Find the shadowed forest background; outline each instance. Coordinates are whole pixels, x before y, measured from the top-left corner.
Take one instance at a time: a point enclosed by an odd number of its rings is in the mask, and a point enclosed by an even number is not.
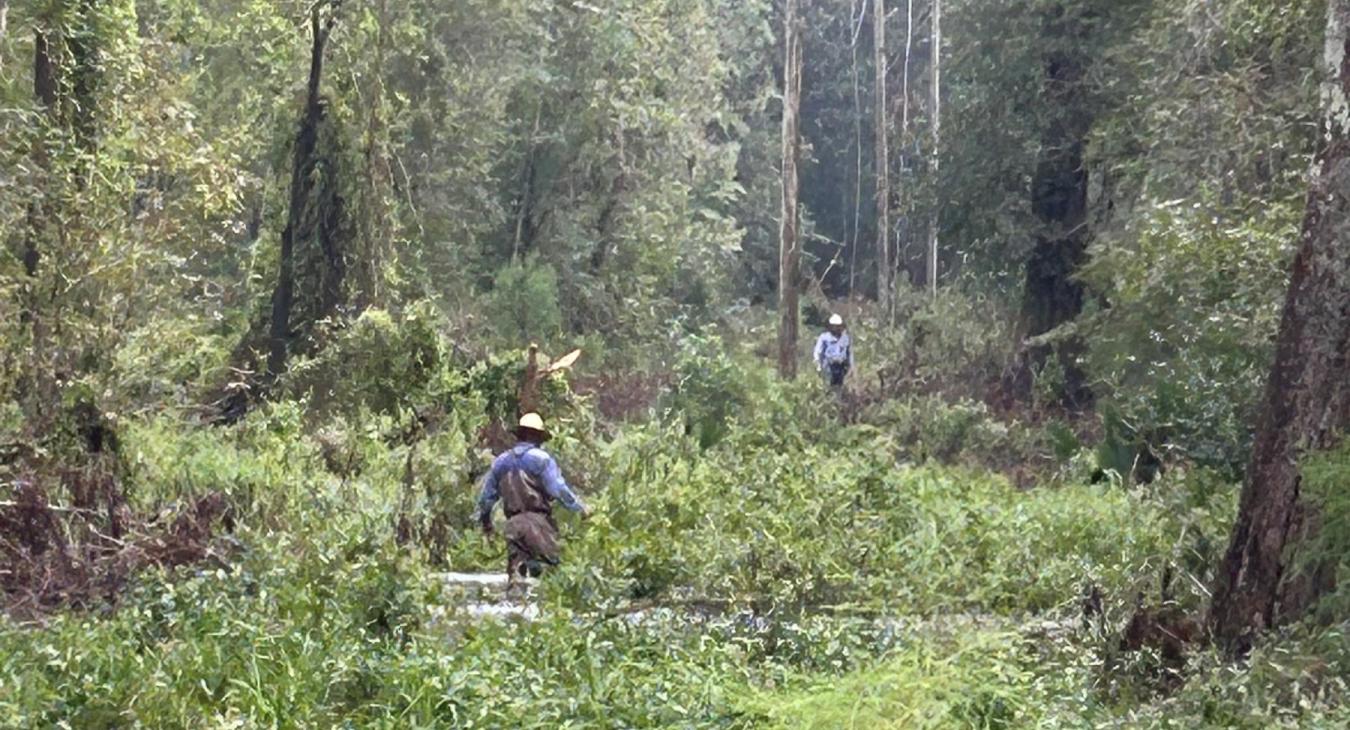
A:
[[[1350,723],[1350,597],[1342,586],[1350,563],[1350,453],[1339,441],[1350,414],[1350,132],[1347,0],[208,0],[0,0],[0,725],[606,727],[1337,727]],[[479,536],[473,510],[480,479],[522,409],[543,412],[566,477],[598,512],[587,524],[564,517],[565,563],[537,587],[538,619],[520,623],[473,619],[440,574],[501,570],[503,547]],[[832,312],[847,318],[859,365],[839,396],[814,378],[809,346]],[[534,342],[545,360],[580,348],[579,361],[535,380],[525,351]]]

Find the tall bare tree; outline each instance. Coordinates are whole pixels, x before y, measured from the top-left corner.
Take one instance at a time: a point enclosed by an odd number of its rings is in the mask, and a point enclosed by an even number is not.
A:
[[[849,247],[850,253],[848,298],[851,302],[854,297],[856,277],[856,264],[859,244],[861,224],[861,198],[863,174],[863,153],[862,110],[858,50],[858,39],[862,21],[866,13],[865,1],[860,9],[858,0],[853,0],[850,15],[853,25],[850,42],[852,95],[854,104],[854,149],[855,155],[852,229]]]
[[[1318,596],[1332,587],[1333,576],[1327,565],[1315,565],[1305,570],[1295,569],[1302,545],[1319,530],[1319,513],[1302,491],[1299,464],[1302,455],[1333,446],[1350,424],[1350,226],[1350,0],[1331,0],[1328,9],[1323,90],[1323,142],[1310,186],[1299,248],[1294,262],[1273,365],[1236,522],[1213,596],[1210,617],[1215,636],[1231,650],[1244,651],[1255,632],[1301,616]]]
[[[933,0],[932,17],[932,56],[931,69],[932,73],[931,92],[932,120],[932,169],[934,180],[937,180],[940,168],[941,120],[941,99],[942,5],[941,0]],[[928,282],[932,293],[936,294],[938,273],[939,232],[938,233],[940,203],[935,202],[930,211],[928,259]]]
[[[362,188],[362,249],[356,259],[356,280],[360,309],[381,301],[383,286],[383,266],[392,255],[395,224],[389,199],[393,185],[393,171],[386,138],[385,106],[388,93],[384,81],[386,74],[386,54],[389,43],[389,27],[394,22],[387,0],[378,0],[375,6],[376,39],[374,53],[374,69],[367,95],[369,99],[364,155],[365,179]]]
[[[873,25],[875,84],[875,154],[877,234],[878,304],[883,312],[891,312],[892,276],[892,263],[890,247],[890,204],[887,89],[886,83],[887,67],[885,32],[886,11],[885,0],[873,0]]]
[[[9,5],[9,0],[0,0],[0,43],[3,43],[7,33],[7,24]],[[3,56],[0,56],[0,71],[3,71]]]
[[[907,0],[906,6],[906,32],[902,84],[902,112],[901,131],[902,147],[904,146],[909,124],[909,86],[913,39],[913,16],[914,0]]]
[[[783,96],[781,198],[779,290],[778,366],[780,377],[793,380],[797,373],[797,346],[799,335],[799,299],[800,255],[798,194],[799,190],[798,167],[800,152],[800,132],[799,117],[802,63],[801,32],[797,0],[785,0],[784,43],[785,51]]]

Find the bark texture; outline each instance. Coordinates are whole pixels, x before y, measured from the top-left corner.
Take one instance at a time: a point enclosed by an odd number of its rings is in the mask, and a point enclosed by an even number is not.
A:
[[[1350,0],[1333,0],[1329,3],[1324,88],[1324,137],[1311,182],[1300,243],[1283,312],[1276,353],[1237,518],[1214,592],[1209,621],[1217,639],[1232,652],[1245,652],[1256,632],[1300,617],[1320,595],[1332,587],[1333,576],[1327,565],[1295,570],[1301,547],[1320,527],[1317,511],[1301,492],[1299,461],[1303,454],[1333,446],[1350,422],[1350,241],[1350,85]]]
[[[890,248],[890,197],[889,174],[888,117],[886,75],[887,65],[885,31],[885,0],[873,0],[874,13],[873,20],[875,87],[875,148],[877,234],[878,302],[883,312],[891,311],[892,289],[892,258]]]
[[[785,0],[785,53],[783,107],[781,193],[782,205],[780,231],[778,366],[780,378],[795,379],[797,372],[797,346],[799,335],[799,283],[800,261],[799,220],[798,212],[800,136],[799,117],[802,61],[800,20],[798,14],[798,0]]]

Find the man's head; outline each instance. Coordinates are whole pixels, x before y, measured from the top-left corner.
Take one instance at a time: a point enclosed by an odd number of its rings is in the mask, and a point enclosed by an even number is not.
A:
[[[828,328],[831,333],[836,336],[841,335],[845,328],[845,324],[843,318],[837,314],[833,314],[828,321]]]
[[[522,416],[515,431],[516,436],[522,441],[537,444],[541,444],[551,439],[552,435],[545,427],[542,417],[535,413],[527,413]]]

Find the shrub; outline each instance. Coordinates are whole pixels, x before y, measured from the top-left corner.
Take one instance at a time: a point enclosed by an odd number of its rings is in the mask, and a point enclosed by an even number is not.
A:
[[[463,369],[452,364],[448,348],[437,328],[441,316],[430,302],[419,302],[395,311],[368,309],[349,325],[331,333],[326,346],[314,356],[294,361],[286,377],[288,391],[298,396],[310,396],[315,409],[352,413],[364,408],[379,414],[395,414],[402,408],[427,405],[465,388]]]
[[[559,334],[562,324],[562,315],[559,303],[558,278],[552,266],[534,257],[510,264],[498,272],[491,292],[485,299],[486,308],[498,336],[518,347],[522,347],[533,341],[550,342]]]
[[[1350,475],[1350,442],[1343,442],[1334,448],[1305,455],[1301,464],[1301,489],[1306,498],[1317,511],[1320,525],[1310,543],[1301,547],[1296,568],[1306,572],[1318,570],[1329,571],[1336,579],[1337,589],[1332,595],[1322,598],[1316,611],[1326,620],[1344,619],[1350,616],[1350,552]]]
[[[998,612],[1041,610],[1075,600],[1083,581],[1091,579],[1113,587],[1128,586],[1134,572],[1171,555],[1175,526],[1168,512],[1144,497],[1108,487],[1075,486],[1024,493],[986,474],[941,468],[896,468],[892,442],[857,435],[854,446],[801,444],[798,451],[755,447],[738,432],[710,450],[670,429],[633,431],[610,452],[605,491],[595,498],[600,515],[569,543],[567,563],[554,587],[572,605],[604,604],[635,596],[668,596],[684,590],[707,600],[791,611],[817,610],[822,606],[863,606],[907,613],[926,613],[980,606]]]
[[[677,414],[684,424],[685,432],[692,435],[704,449],[714,445],[726,435],[731,417],[748,404],[747,373],[732,360],[721,338],[715,335],[694,334],[683,339],[681,351],[675,366],[677,380],[665,406]]]
[[[1006,304],[979,293],[966,293],[955,287],[940,289],[936,298],[925,291],[903,288],[897,294],[895,328],[875,325],[865,317],[857,335],[860,369],[878,371],[883,390],[887,396],[910,393],[942,393],[951,398],[983,399],[999,377],[1010,357],[1015,343],[1009,324],[1017,320]]]
[[[1241,218],[1221,219],[1199,205],[1184,208],[1178,203],[1154,203],[1122,240],[1100,244],[1082,274],[1095,291],[1101,292],[1108,306],[1089,314],[1081,326],[1090,344],[1087,362],[1099,395],[1152,451],[1172,450],[1189,459],[1238,473],[1244,464],[1258,402],[1266,379],[1285,286],[1290,243],[1297,239],[1302,200],[1282,200]]]

